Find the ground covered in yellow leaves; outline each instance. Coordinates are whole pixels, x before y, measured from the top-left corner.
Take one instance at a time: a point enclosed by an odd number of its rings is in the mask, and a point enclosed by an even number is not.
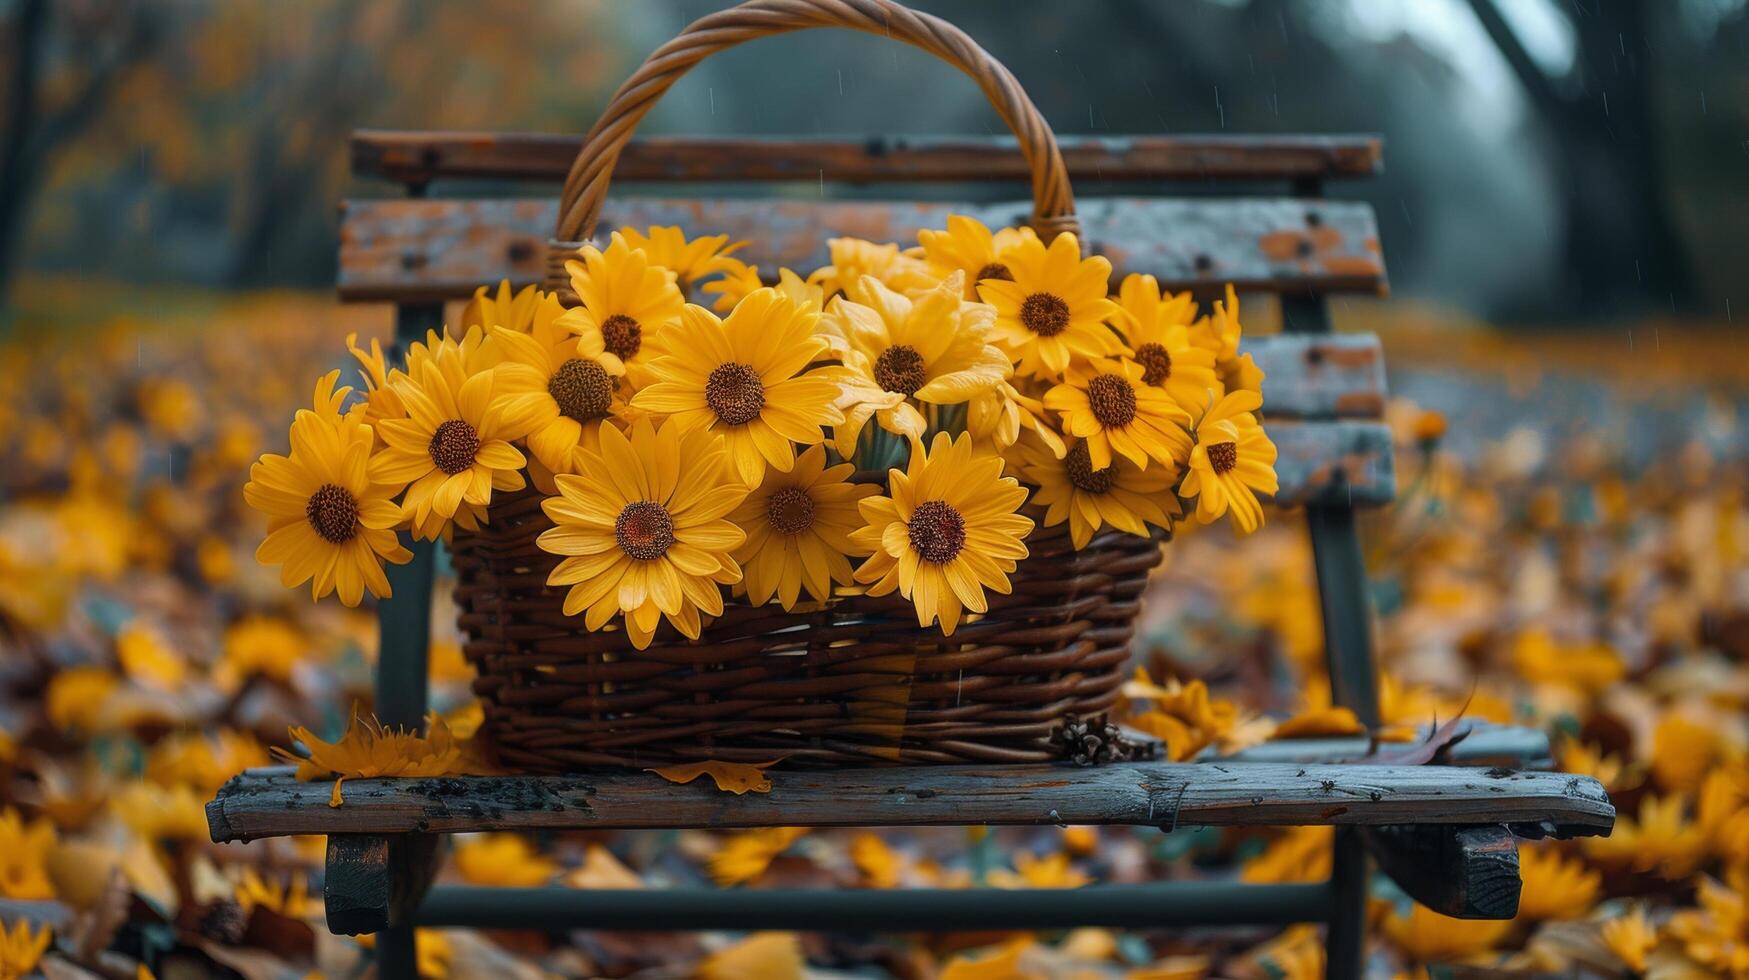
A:
[[[44,968],[113,976],[357,976],[371,962],[369,944],[328,935],[320,920],[321,840],[210,845],[201,806],[231,774],[291,752],[313,775],[468,769],[478,711],[441,587],[431,668],[443,733],[414,744],[352,720],[369,707],[376,632],[372,612],[292,594],[251,557],[263,530],[238,492],[257,453],[282,449],[283,424],[349,332],[382,336],[384,310],[336,308],[326,296],[166,294],[82,283],[36,284],[25,289],[20,316],[0,348],[0,978]],[[1732,341],[1646,327],[1635,346],[1542,344],[1468,332],[1387,340],[1399,437],[1399,503],[1364,524],[1385,674],[1383,738],[1402,738],[1454,713],[1548,729],[1562,767],[1602,779],[1623,815],[1612,838],[1524,846],[1522,913],[1511,923],[1453,922],[1416,907],[1380,878],[1375,887],[1372,971],[1384,977],[1466,963],[1532,973],[1749,977],[1749,543],[1742,379],[1713,369],[1682,378],[1634,365],[1664,362],[1663,343],[1698,358],[1729,362]],[[644,888],[682,887],[1053,888],[1166,879],[1306,880],[1328,873],[1330,833],[1064,829],[989,832],[759,832],[458,838],[444,875],[478,885]],[[1324,963],[1315,928],[1191,932],[924,936],[508,934],[455,930],[420,935],[421,970],[432,976],[794,976],[838,970],[905,977],[1319,977]],[[1351,730],[1355,720],[1330,704],[1309,551],[1291,513],[1240,543],[1221,530],[1182,533],[1149,597],[1130,701],[1129,723],[1164,739],[1175,759],[1239,748],[1263,739]]]

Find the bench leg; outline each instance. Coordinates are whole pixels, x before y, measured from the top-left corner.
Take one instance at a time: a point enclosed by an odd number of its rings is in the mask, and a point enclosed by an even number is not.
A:
[[[415,928],[409,923],[384,929],[376,936],[377,977],[381,980],[418,980]]]
[[[1361,980],[1364,965],[1367,903],[1367,856],[1358,829],[1344,826],[1336,831],[1332,882],[1333,894],[1326,934],[1326,977],[1330,980]]]

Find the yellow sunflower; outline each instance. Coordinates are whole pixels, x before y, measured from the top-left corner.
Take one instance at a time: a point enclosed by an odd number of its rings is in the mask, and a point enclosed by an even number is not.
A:
[[[659,353],[655,344],[664,330],[678,323],[684,303],[681,293],[664,268],[652,262],[647,252],[631,248],[623,237],[616,237],[604,252],[586,244],[579,254],[582,258],[565,263],[581,305],[565,312],[557,321],[557,325],[579,335],[588,346],[598,345],[625,363],[627,381],[635,388],[645,383],[647,365]]]
[[[247,504],[268,516],[269,532],[255,554],[261,564],[282,566],[281,583],[290,589],[310,580],[313,599],[337,591],[345,605],[356,606],[366,588],[380,599],[392,593],[381,562],[405,563],[412,553],[400,545],[393,530],[403,515],[392,499],[399,487],[372,482],[367,472],[373,440],[372,428],[353,419],[324,417],[303,409],[292,422],[290,455],[264,454],[252,467],[243,493]]]
[[[1054,239],[1048,248],[1036,238],[1019,242],[1004,254],[1012,279],[984,278],[977,285],[980,298],[996,307],[995,341],[1009,353],[1021,373],[1043,378],[1059,378],[1074,359],[1110,355],[1123,349],[1117,336],[1104,322],[1120,315],[1120,308],[1106,296],[1112,265],[1102,256],[1082,258],[1078,238],[1065,232]]]
[[[787,474],[768,469],[764,480],[728,518],[748,535],[733,555],[744,571],[748,598],[756,605],[769,602],[775,593],[785,610],[793,608],[803,587],[815,601],[829,598],[833,583],[848,584],[854,580],[847,556],[864,556],[870,552],[850,541],[849,534],[861,525],[857,501],[878,492],[876,486],[846,482],[855,468],[849,462],[826,468],[824,446],[813,446],[801,453],[796,466]]]
[[[459,325],[464,332],[473,327],[479,327],[488,338],[495,327],[504,327],[513,331],[527,332],[545,295],[531,284],[513,293],[508,280],[501,280],[494,294],[489,294],[487,285],[478,287],[462,313]]]
[[[827,342],[815,333],[820,314],[771,288],[754,291],[723,321],[701,306],[687,305],[668,353],[651,364],[653,382],[632,397],[633,408],[668,416],[685,428],[708,428],[723,435],[737,475],[748,488],[759,484],[767,465],[787,473],[794,464],[794,442],[812,446],[825,440],[822,426],[839,424],[844,417],[835,404],[843,385],[807,366],[829,348]]]
[[[444,522],[457,517],[465,504],[483,508],[490,502],[493,491],[513,491],[525,486],[520,470],[527,462],[508,440],[522,436],[505,419],[502,405],[494,402],[495,370],[467,373],[462,347],[444,337],[425,356],[409,364],[410,372],[391,381],[407,412],[405,418],[384,420],[378,427],[387,448],[370,460],[370,477],[374,482],[407,487],[403,505],[417,534],[430,538],[443,524],[431,521],[433,513]]]
[[[576,335],[556,325],[563,311],[555,296],[544,293],[525,334],[498,327],[495,335],[504,359],[495,368],[495,398],[511,431],[526,432],[526,445],[549,473],[574,472],[574,451],[580,446],[592,447],[601,420],[623,416],[626,407],[619,380],[625,369],[618,357],[604,350],[599,333]]]
[[[652,226],[643,232],[631,227],[625,227],[613,232],[613,239],[623,239],[629,248],[644,251],[652,264],[659,266],[674,274],[683,293],[688,293],[700,281],[714,275],[738,276],[751,266],[731,254],[747,245],[745,241],[730,243],[727,235],[703,236],[688,241],[683,230],[676,226]]]
[[[403,417],[406,411],[398,396],[388,382],[391,374],[380,340],[372,337],[368,353],[357,345],[357,333],[349,333],[346,338],[347,349],[360,364],[360,373],[365,383],[364,421],[374,426],[385,419]],[[378,448],[382,445],[378,434]]]
[[[870,585],[869,594],[877,597],[897,590],[914,603],[920,627],[939,621],[943,635],[952,635],[965,609],[980,614],[987,610],[986,588],[1005,594],[1012,590],[1007,576],[1028,553],[1024,540],[1034,523],[1018,513],[1027,495],[1016,479],[1004,475],[1001,457],[974,454],[969,433],[955,438],[939,432],[927,453],[921,441],[913,441],[907,471],[889,470],[890,496],[873,496],[858,502],[865,526],[852,533],[851,541],[873,552],[854,573],[857,581]]]
[[[1250,534],[1263,524],[1264,517],[1257,493],[1274,494],[1279,488],[1274,466],[1278,451],[1252,413],[1261,406],[1261,397],[1248,389],[1228,393],[1207,412],[1196,427],[1196,444],[1189,457],[1189,465],[1180,491],[1185,498],[1197,497],[1196,517],[1205,525],[1230,512],[1236,532]]]
[[[835,298],[825,318],[832,332],[846,339],[844,362],[856,386],[845,394],[845,421],[833,429],[838,452],[847,458],[854,454],[857,440],[868,419],[874,417],[886,431],[921,439],[928,424],[915,402],[943,405],[963,403],[997,385],[1010,373],[1011,365],[1003,351],[989,342],[989,331],[994,312],[988,305],[960,300],[962,274],[956,271],[943,283],[919,294],[915,300],[892,290],[870,275],[852,285],[848,295]]]
[[[1218,362],[1223,362],[1237,357],[1237,349],[1242,330],[1239,318],[1239,304],[1235,288],[1230,283],[1225,286],[1225,299],[1215,301],[1212,313],[1198,318],[1192,325],[1191,336],[1193,342],[1214,353]]]
[[[1173,470],[1186,458],[1192,445],[1187,431],[1191,418],[1163,389],[1148,386],[1143,380],[1145,368],[1128,358],[1099,358],[1070,368],[1064,382],[1044,394],[1043,405],[1062,414],[1065,433],[1085,440],[1094,469],[1109,468],[1114,451],[1145,470],[1151,459]]]
[[[1181,515],[1181,507],[1173,491],[1174,471],[1158,466],[1143,470],[1121,457],[1104,469],[1092,469],[1086,442],[1078,442],[1060,459],[1037,438],[1023,438],[1017,445],[1019,460],[1017,477],[1036,488],[1031,501],[1047,509],[1042,525],[1049,528],[1068,521],[1074,548],[1083,549],[1104,525],[1138,536],[1148,536],[1147,523],[1169,531],[1174,517]]]
[[[1225,391],[1215,371],[1216,353],[1191,342],[1190,327],[1195,318],[1196,306],[1190,293],[1163,293],[1153,275],[1131,274],[1122,281],[1119,294],[1122,328],[1132,352],[1130,356],[1144,368],[1142,383],[1165,389],[1186,412],[1196,418]]]
[[[932,287],[939,281],[922,259],[901,250],[897,244],[881,244],[850,237],[828,239],[830,264],[817,269],[807,277],[807,283],[822,287],[826,298],[846,290],[866,275],[872,275],[891,288],[904,292]]]
[[[747,295],[765,285],[756,268],[749,266],[742,271],[705,284],[703,292],[720,294],[713,304],[713,309],[720,313],[729,311]],[[799,303],[816,310],[824,310],[826,296],[825,291],[820,285],[809,282],[787,267],[781,267],[774,288]],[[834,350],[842,349],[842,343],[835,345]]]
[[[1019,438],[1023,430],[1032,432],[1060,459],[1067,450],[1064,441],[1045,417],[1042,402],[1020,392],[1007,379],[976,397],[968,404],[967,427],[979,444],[1000,452],[1013,445]]]
[[[717,434],[670,419],[657,429],[646,419],[639,419],[626,436],[608,423],[600,424],[599,451],[581,450],[580,475],[564,474],[555,477],[560,494],[543,502],[543,508],[556,525],[537,539],[544,550],[564,557],[549,575],[548,585],[569,587],[563,607],[566,615],[584,614],[587,629],[598,630],[617,613],[624,613],[625,628],[637,649],[646,649],[663,616],[690,639],[699,637],[702,613],[720,615],[723,605],[720,584],[739,582],[742,572],[730,554],[746,540],[742,530],[723,518],[742,503],[748,490],[734,481],[726,442]]]
[[[929,271],[944,280],[956,270],[964,273],[963,298],[976,301],[978,283],[985,279],[1012,280],[1013,274],[1006,263],[1009,253],[1022,242],[1038,239],[1031,227],[1003,228],[994,232],[976,219],[962,215],[950,215],[946,223],[946,230],[922,229],[917,233]]]

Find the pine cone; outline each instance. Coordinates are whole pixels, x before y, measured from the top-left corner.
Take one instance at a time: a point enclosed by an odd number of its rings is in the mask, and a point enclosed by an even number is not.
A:
[[[1153,757],[1155,746],[1150,743],[1139,743],[1126,738],[1119,727],[1110,723],[1106,715],[1102,714],[1085,720],[1070,716],[1052,735],[1052,740],[1063,752],[1064,757],[1083,767],[1112,762],[1134,761]]]

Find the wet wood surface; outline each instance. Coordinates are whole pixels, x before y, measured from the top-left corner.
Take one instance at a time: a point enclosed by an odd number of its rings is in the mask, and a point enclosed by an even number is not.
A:
[[[1270,198],[1097,198],[1081,203],[1084,245],[1111,260],[1118,275],[1146,271],[1173,289],[1215,293],[1229,283],[1244,291],[1382,293],[1388,287],[1373,210],[1363,202]],[[342,205],[338,284],[341,299],[352,301],[421,302],[467,298],[480,285],[507,279],[516,286],[536,282],[544,275],[546,244],[555,227],[558,206],[553,198],[351,200]],[[678,225],[691,234],[726,234],[749,243],[738,255],[774,279],[779,266],[806,273],[829,263],[828,238],[848,235],[876,241],[913,241],[918,228],[944,227],[948,214],[966,213],[993,227],[1023,223],[1031,207],[1026,201],[986,204],[798,199],[668,199],[619,196],[608,200],[600,227],[605,230],[625,226]]]
[[[1517,914],[1522,886],[1516,837],[1504,824],[1469,827],[1427,826],[1368,827],[1362,830],[1367,849],[1384,872],[1414,899],[1434,911],[1455,918],[1497,920],[1509,919]]]
[[[1276,469],[1280,488],[1274,499],[1278,505],[1345,504],[1360,507],[1380,506],[1389,503],[1395,496],[1394,456],[1390,430],[1383,423],[1348,420],[1298,422],[1271,418],[1267,429],[1278,450]]]
[[[1063,765],[947,766],[773,772],[771,793],[735,796],[715,789],[706,779],[676,786],[651,773],[619,770],[563,776],[437,777],[346,781],[343,806],[329,807],[330,782],[296,782],[288,768],[250,770],[228,782],[206,809],[212,837],[218,842],[297,834],[447,832],[492,830],[727,828],[787,826],[1045,825],[1234,826],[1449,824],[1503,823],[1557,836],[1607,834],[1615,813],[1601,785],[1591,777],[1497,769],[1253,763],[1130,763],[1084,768]]]
[[[808,139],[688,136],[633,138],[617,162],[616,181],[785,181],[880,182],[1027,181],[1030,175],[1012,137],[896,137]],[[1071,178],[1084,184],[1123,181],[1281,180],[1364,177],[1379,172],[1383,139],[1374,135],[1218,135],[1058,137]],[[350,140],[352,173],[419,185],[443,177],[562,182],[582,147],[582,135],[520,133],[360,130]]]

